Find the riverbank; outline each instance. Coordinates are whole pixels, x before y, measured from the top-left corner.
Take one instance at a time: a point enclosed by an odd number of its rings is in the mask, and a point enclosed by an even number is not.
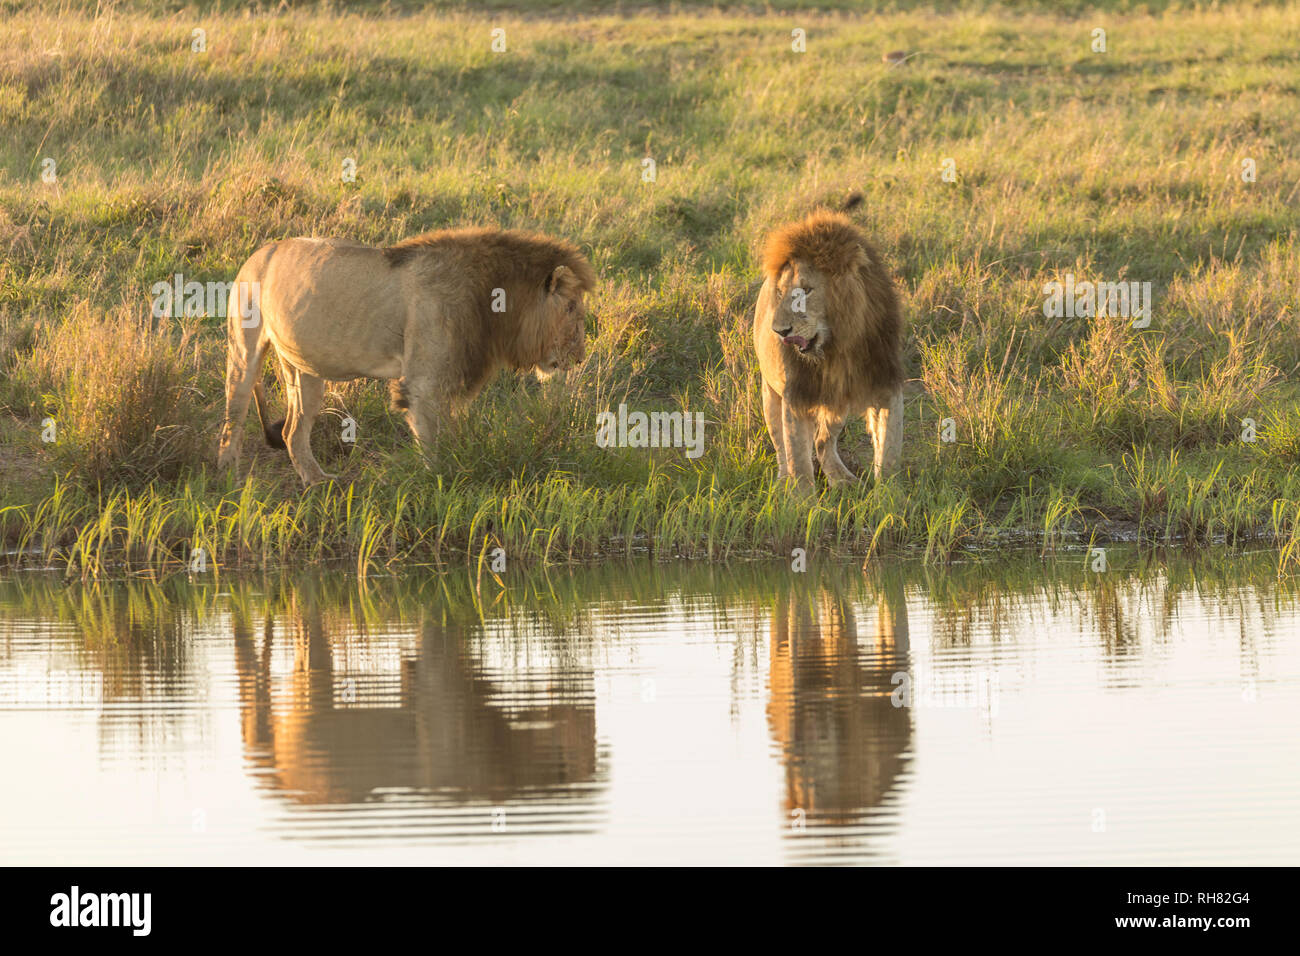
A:
[[[531,565],[635,553],[719,560],[753,555],[914,553],[939,565],[972,548],[1052,549],[1127,540],[1184,547],[1268,544],[1285,574],[1300,566],[1300,315],[1300,246],[1294,202],[1300,170],[1292,125],[1300,12],[1247,5],[1153,14],[1106,11],[1104,53],[1087,18],[996,8],[854,16],[830,10],[782,18],[748,11],[539,17],[529,4],[485,16],[456,10],[394,18],[298,11],[253,16],[215,11],[152,18],[127,6],[108,18],[13,3],[0,58],[0,229],[0,533],[10,564],[67,568],[75,576],[185,569],[199,552],[218,569],[341,561],[366,572],[409,564],[490,566],[494,552]],[[441,441],[434,473],[422,467],[382,382],[335,385],[314,436],[318,459],[339,481],[303,492],[282,454],[250,447],[238,476],[213,469],[222,402],[224,319],[214,314],[153,318],[151,291],[158,282],[224,283],[258,244],[287,235],[339,235],[379,245],[449,223],[490,223],[566,235],[585,249],[600,275],[587,363],[551,388],[503,375]],[[896,275],[908,323],[904,468],[893,480],[800,496],[775,482],[749,333],[761,240],[771,227],[859,189],[867,198],[859,217]],[[597,416],[620,408],[702,414],[706,427],[697,458],[682,448],[600,447]],[[1053,306],[1051,288],[1137,282],[1150,313]],[[841,442],[849,465],[862,474],[871,455],[858,422]],[[895,48],[916,53],[900,67],[881,62]]]

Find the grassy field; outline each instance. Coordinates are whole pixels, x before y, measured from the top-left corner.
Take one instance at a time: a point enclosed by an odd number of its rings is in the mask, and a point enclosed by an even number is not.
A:
[[[1054,13],[1032,4],[860,14],[864,4],[795,12],[594,6],[590,14],[554,13],[552,3],[493,4],[488,12],[302,6],[249,16],[245,6],[3,2],[0,65],[0,533],[12,560],[94,574],[181,566],[198,546],[221,567],[343,560],[359,567],[479,561],[495,546],[528,563],[649,550],[658,556],[916,551],[938,563],[969,547],[1035,547],[1119,539],[1187,545],[1271,541],[1283,572],[1300,568],[1300,238],[1300,152],[1294,120],[1300,76],[1300,10],[1276,5]],[[227,477],[213,468],[223,400],[224,320],[214,315],[151,319],[150,288],[161,280],[228,281],[255,247],[279,237],[320,234],[383,244],[444,224],[492,224],[553,232],[578,242],[599,272],[588,363],[555,388],[503,374],[439,448],[440,474],[425,470],[381,382],[337,384],[314,434],[317,458],[341,480],[303,492],[284,455],[247,443],[243,474]],[[901,288],[908,323],[905,464],[896,478],[801,498],[776,482],[749,333],[762,237],[772,227],[859,189],[867,198],[859,219],[884,252]],[[704,412],[705,454],[597,447],[596,415],[626,402],[631,408]],[[1151,282],[1151,325],[1138,330],[1124,317],[1046,317],[1044,284],[1065,279]],[[864,428],[854,422],[841,445],[858,472],[871,462]],[[355,446],[338,439],[344,415],[358,423]],[[912,54],[901,66],[881,62],[890,49]],[[1094,28],[1106,30],[1106,53],[1092,52]],[[806,30],[806,52],[791,50],[794,29]],[[494,28],[505,29],[506,51],[491,50]]]

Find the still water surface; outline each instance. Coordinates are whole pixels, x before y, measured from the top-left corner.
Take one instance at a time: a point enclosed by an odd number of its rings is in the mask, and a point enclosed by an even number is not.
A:
[[[784,565],[615,565],[472,581],[463,571],[358,581],[342,575],[81,586],[35,574],[0,578],[0,863],[873,863],[1294,864],[1300,861],[1300,592],[1275,578],[1272,556],[1225,556],[1196,563],[1132,554],[1097,576],[1080,559],[991,561],[936,571],[901,563],[870,571],[824,564],[795,575]]]

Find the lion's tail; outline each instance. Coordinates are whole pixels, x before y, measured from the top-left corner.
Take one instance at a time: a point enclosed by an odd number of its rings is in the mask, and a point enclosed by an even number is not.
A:
[[[263,383],[259,381],[254,387],[254,400],[266,443],[270,448],[286,449],[283,433],[285,419],[281,418],[273,422],[268,422],[267,404]]]

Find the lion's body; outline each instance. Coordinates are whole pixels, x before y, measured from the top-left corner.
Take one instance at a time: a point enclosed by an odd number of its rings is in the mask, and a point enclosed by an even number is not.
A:
[[[881,258],[862,234],[844,215],[821,211],[769,235],[763,258],[764,281],[755,312],[754,335],[763,381],[764,416],[777,454],[780,474],[810,485],[814,475],[814,451],[829,482],[856,480],[838,456],[837,441],[847,418],[863,414],[873,443],[875,477],[894,472],[902,455],[902,320],[898,298]]]
[[[586,259],[569,243],[537,235],[488,228],[437,231],[387,248],[373,248],[333,239],[289,239],[260,248],[239,271],[229,323],[226,420],[222,430],[219,465],[237,463],[249,400],[255,397],[268,441],[275,445],[276,428],[268,424],[260,379],[262,364],[269,350],[277,356],[289,406],[282,435],[296,469],[306,484],[326,478],[310,452],[310,430],[323,398],[325,381],[367,377],[394,380],[395,405],[404,409],[417,441],[426,447],[447,417],[472,400],[490,376],[503,367],[534,369],[543,377],[583,360],[585,332],[584,294],[596,280]]]

